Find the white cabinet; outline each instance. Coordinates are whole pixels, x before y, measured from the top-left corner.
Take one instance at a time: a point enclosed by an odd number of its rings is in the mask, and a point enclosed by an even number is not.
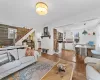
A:
[[[65,43],[65,49],[70,50],[74,50],[74,46],[73,43]]]

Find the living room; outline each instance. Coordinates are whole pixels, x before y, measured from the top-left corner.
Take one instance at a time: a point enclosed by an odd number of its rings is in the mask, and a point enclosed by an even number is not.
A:
[[[61,1],[53,0],[54,1],[48,0],[9,0],[11,1],[5,0],[1,0],[0,3],[0,80],[100,80],[100,58],[100,41],[100,8],[100,1],[98,0],[74,0],[76,1],[70,0],[65,0]]]

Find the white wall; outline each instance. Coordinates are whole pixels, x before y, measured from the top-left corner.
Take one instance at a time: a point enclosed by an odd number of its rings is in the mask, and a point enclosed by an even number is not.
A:
[[[73,33],[79,32],[80,41],[78,42],[81,44],[86,44],[90,41],[94,41],[95,43],[96,39],[96,36],[92,35],[93,32],[96,32],[96,28],[99,21],[99,19],[94,19],[96,20],[93,20],[82,22],[76,24],[76,23],[72,25],[62,27],[65,29],[65,32],[67,28],[67,32],[69,30]],[[88,33],[92,34],[91,35],[85,34],[87,35],[82,34],[82,33],[85,29]],[[85,26],[84,24],[85,22]]]
[[[81,37],[79,38],[79,42],[78,42],[79,44],[87,44],[89,41],[93,41],[95,43],[96,42],[96,35],[93,35],[93,32],[96,32],[96,26],[97,26],[97,24],[94,25],[93,27],[88,28],[88,25],[85,25],[85,28],[81,28],[81,26],[83,26],[83,25],[80,25],[80,28],[79,29],[76,29],[74,28],[74,29],[68,30],[66,31],[66,38],[73,39],[72,36],[68,34],[69,32],[72,33],[73,36],[74,36],[74,33],[79,32],[79,37]],[[70,44],[66,43],[66,46],[65,47],[67,49],[73,50],[73,47],[72,47],[73,45],[71,45],[71,43],[69,43]],[[90,33],[90,35],[87,34],[86,35],[82,34],[83,31],[86,30],[87,32]],[[93,24],[90,22],[90,24]],[[78,26],[79,26],[79,25]],[[80,28],[81,28],[81,29]],[[68,45],[67,44],[68,44]]]
[[[77,29],[72,31],[74,33],[75,32],[79,32],[79,38],[80,36],[79,40],[80,39],[78,43],[81,44],[86,44],[90,41],[93,41],[95,44],[96,38],[96,36],[92,34],[94,33],[92,32],[96,32],[95,26],[94,28],[86,29],[87,28],[83,29],[85,28],[81,29]],[[87,34],[85,35],[81,33],[85,30],[89,33],[91,34],[89,35]]]
[[[73,39],[73,35],[71,31],[72,30],[67,30],[63,32],[66,32],[66,37],[64,38],[69,39]]]
[[[48,53],[52,55],[55,52],[53,51],[53,29],[55,26],[59,26],[61,24],[58,22],[58,24],[56,23],[55,24],[51,24],[47,26],[49,27],[49,30],[51,35],[51,39],[48,39],[45,44],[48,44],[49,45],[49,52]],[[84,40],[81,38],[81,42],[80,43],[87,43],[89,40],[94,39],[95,42],[95,36],[92,36],[89,38],[88,36],[81,35],[81,37],[84,37]],[[90,23],[91,25],[92,23]],[[96,27],[96,25],[94,27]],[[87,28],[88,28],[88,25]],[[78,28],[76,27],[76,28]],[[85,38],[87,38],[85,39]],[[61,23],[62,24],[62,23]],[[69,27],[70,28],[70,27]],[[86,39],[87,39],[87,40]],[[82,40],[83,40],[83,41]],[[84,42],[83,42],[84,41]]]
[[[48,41],[50,41],[49,37],[45,37],[41,39],[41,46],[42,48],[49,49],[50,48],[50,44],[49,46]]]
[[[42,40],[41,39],[41,36],[43,31],[43,27],[42,26],[40,27],[35,27],[35,49],[37,50],[39,46],[38,45],[38,39]]]
[[[58,47],[59,51],[56,53],[60,55],[62,51],[62,43],[58,43],[59,45],[59,49]],[[58,32],[64,33],[63,29],[61,28],[55,28],[57,29],[57,33]]]
[[[51,39],[49,39],[46,44],[48,43],[48,44],[50,47],[50,49],[48,53],[53,54],[54,53],[53,50],[53,28],[58,27],[63,27],[64,25],[76,23],[74,24],[79,23],[82,21],[88,20],[91,19],[100,17],[100,9],[96,9],[96,10],[89,12],[85,12],[82,14],[75,16],[69,17],[71,18],[66,18],[62,20],[57,21],[57,22],[52,23],[45,25],[49,27],[49,30],[51,35]],[[77,28],[77,27],[78,26],[74,27]],[[69,26],[68,28],[70,28]],[[91,22],[91,24],[92,24],[92,23]]]
[[[67,30],[63,32],[66,32],[65,42],[66,40],[67,39],[71,39],[73,42],[73,34],[71,30]],[[65,43],[65,49],[68,50],[74,50],[74,46],[73,43]]]
[[[49,49],[48,54],[52,55],[54,53],[53,50],[53,29],[50,27],[48,27],[48,31],[50,32],[51,38],[49,40],[49,37],[45,38],[45,36],[42,40],[41,38],[41,48],[44,48]],[[43,34],[43,30],[42,28],[42,32]]]
[[[100,51],[100,24],[98,24],[96,30],[96,47],[95,45],[96,50]]]

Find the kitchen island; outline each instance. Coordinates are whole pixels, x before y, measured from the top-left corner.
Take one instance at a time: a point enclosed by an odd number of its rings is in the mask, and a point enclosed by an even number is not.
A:
[[[80,54],[82,56],[90,56],[91,57],[92,56],[91,51],[92,50],[96,49],[95,48],[94,44],[93,46],[91,46],[87,44],[75,44],[74,43],[75,47],[76,54]]]

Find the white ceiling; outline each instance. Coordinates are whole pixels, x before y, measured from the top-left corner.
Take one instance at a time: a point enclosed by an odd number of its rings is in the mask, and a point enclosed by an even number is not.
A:
[[[69,18],[73,16],[74,16],[87,12],[92,11],[99,8],[100,6],[100,0],[0,0],[0,22],[5,24],[17,26],[21,26],[34,27],[32,28],[37,27],[43,26],[45,25],[56,22],[60,20]],[[44,2],[48,5],[49,9],[48,10],[48,14],[44,16],[39,16],[35,11],[35,4],[40,1],[43,2]]]
[[[97,19],[88,21],[82,22],[80,22],[75,24],[71,24],[60,27],[57,27],[63,29],[63,31],[70,30],[74,30],[83,29],[87,29],[94,28],[95,29],[99,23],[100,19]],[[70,28],[69,29],[69,27],[70,27]]]

